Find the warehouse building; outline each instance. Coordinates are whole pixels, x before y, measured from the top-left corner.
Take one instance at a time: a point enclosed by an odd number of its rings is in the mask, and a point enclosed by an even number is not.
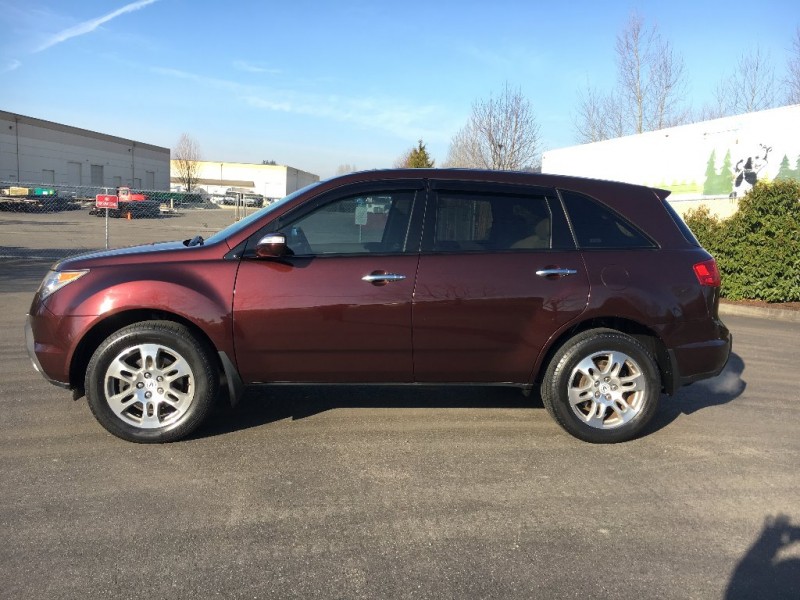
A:
[[[284,165],[238,163],[217,161],[197,161],[197,170],[193,187],[200,188],[212,196],[224,196],[231,192],[259,195],[267,199],[276,199],[281,198],[320,179],[317,175]],[[171,181],[173,191],[185,191],[177,166],[178,161],[172,160]]]
[[[0,183],[21,183],[74,188],[82,187],[109,188],[123,186],[148,190],[169,190],[170,149],[159,146],[12,113],[0,111]]]

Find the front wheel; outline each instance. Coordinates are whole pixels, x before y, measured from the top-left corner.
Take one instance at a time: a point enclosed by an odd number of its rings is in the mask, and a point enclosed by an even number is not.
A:
[[[642,344],[630,336],[609,329],[595,329],[583,333],[571,339],[558,350],[547,368],[541,387],[543,404],[561,427],[579,439],[594,443],[615,443],[632,439],[650,422],[656,411],[661,388],[658,368],[652,356]]]
[[[175,441],[188,435],[200,425],[209,413],[218,390],[218,377],[207,345],[184,326],[170,321],[147,321],[128,326],[114,333],[101,343],[90,360],[86,373],[85,388],[89,405],[98,422],[113,435],[129,441],[143,443],[159,443]]]

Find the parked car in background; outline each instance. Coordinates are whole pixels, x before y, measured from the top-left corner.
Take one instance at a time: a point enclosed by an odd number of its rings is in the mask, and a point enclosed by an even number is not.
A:
[[[86,396],[96,419],[112,434],[136,442],[168,442],[187,436],[206,419],[223,386],[235,402],[244,385],[281,383],[510,385],[539,393],[548,412],[568,433],[588,442],[621,442],[638,435],[653,417],[662,393],[675,394],[682,385],[717,375],[727,363],[732,338],[718,316],[720,278],[715,262],[666,202],[667,191],[619,183],[528,173],[413,169],[354,173],[308,186],[209,237],[80,255],[55,263],[33,299],[26,325],[27,348],[37,370],[52,382]]]
[[[244,206],[259,207],[263,206],[263,196],[259,194],[244,194],[242,197],[242,203]]]
[[[261,207],[264,203],[264,198],[261,194],[248,193],[228,192],[222,199],[221,204],[228,205],[235,205],[251,207]]]

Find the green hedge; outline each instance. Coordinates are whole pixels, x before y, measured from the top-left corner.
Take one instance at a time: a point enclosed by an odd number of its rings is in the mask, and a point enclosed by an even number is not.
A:
[[[705,207],[685,214],[685,221],[705,248],[716,258],[722,277],[722,296],[731,299],[756,299],[771,302],[800,301],[800,182],[792,180],[780,180],[770,183],[760,182],[740,201],[738,211],[728,220],[715,219]]]

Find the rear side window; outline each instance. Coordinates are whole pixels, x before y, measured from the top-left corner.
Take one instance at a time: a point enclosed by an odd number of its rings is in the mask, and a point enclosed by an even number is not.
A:
[[[631,224],[609,208],[584,195],[573,192],[562,192],[562,197],[580,249],[613,249],[654,248],[655,244],[645,235]]]
[[[546,198],[537,196],[494,195],[495,194],[440,192],[436,206],[434,229],[433,252],[460,251],[520,251],[552,248],[552,223],[551,212]]]

